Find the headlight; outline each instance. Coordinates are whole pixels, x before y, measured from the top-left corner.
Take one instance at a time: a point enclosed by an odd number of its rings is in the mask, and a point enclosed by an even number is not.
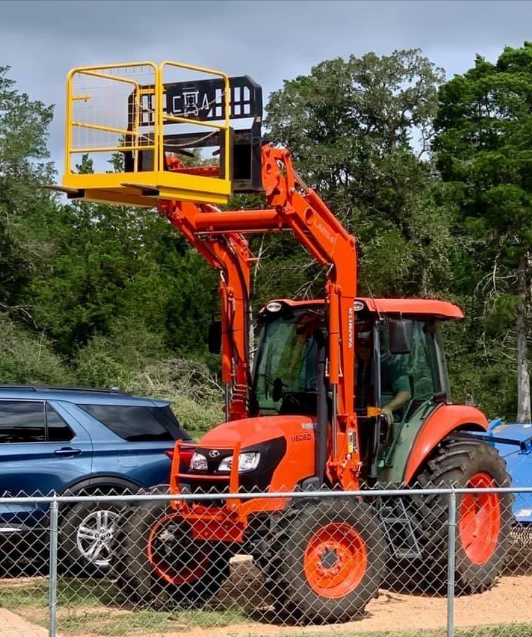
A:
[[[202,454],[195,452],[193,453],[190,463],[190,469],[197,471],[206,471],[208,468],[207,457]]]
[[[245,452],[240,454],[239,453],[238,464],[238,469],[239,473],[251,471],[257,468],[260,460],[260,452]],[[223,472],[230,472],[232,465],[232,455],[223,459],[218,467],[218,471]]]

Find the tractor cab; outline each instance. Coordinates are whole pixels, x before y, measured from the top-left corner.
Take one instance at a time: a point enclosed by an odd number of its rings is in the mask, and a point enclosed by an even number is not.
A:
[[[450,401],[449,381],[439,325],[442,320],[462,318],[461,310],[450,303],[437,301],[380,299],[356,299],[355,304],[355,408],[360,425],[359,432],[362,464],[366,478],[400,482],[402,478],[394,468],[394,456],[406,453],[422,423],[439,405]],[[327,335],[326,306],[322,300],[297,302],[277,299],[267,304],[259,313],[260,334],[256,356],[251,395],[252,413],[257,416],[299,414],[318,417],[319,389],[324,380],[320,377],[318,361],[321,344]],[[331,389],[326,387],[328,420],[332,418]]]

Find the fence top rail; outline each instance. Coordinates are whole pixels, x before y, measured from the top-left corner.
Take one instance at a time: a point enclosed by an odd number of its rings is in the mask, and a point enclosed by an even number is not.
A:
[[[381,489],[346,491],[299,491],[295,492],[251,493],[173,494],[148,493],[130,494],[102,495],[91,494],[87,495],[11,496],[0,497],[0,504],[30,503],[39,504],[53,503],[110,502],[174,501],[178,500],[187,501],[204,501],[224,499],[228,500],[235,499],[246,500],[258,498],[263,499],[279,498],[284,499],[316,499],[362,497],[382,497],[386,496],[397,497],[404,496],[411,497],[419,495],[456,495],[476,493],[532,493],[532,486],[526,487],[465,488],[399,489]]]

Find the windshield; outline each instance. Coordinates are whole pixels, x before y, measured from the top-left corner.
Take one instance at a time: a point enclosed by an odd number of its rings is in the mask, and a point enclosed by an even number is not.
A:
[[[315,331],[322,325],[323,316],[311,310],[286,316],[281,316],[266,320],[263,327],[254,376],[254,397],[259,411],[279,412],[284,398],[289,394],[306,393],[315,393],[318,387],[317,368],[318,344]],[[275,385],[278,391],[273,391]]]

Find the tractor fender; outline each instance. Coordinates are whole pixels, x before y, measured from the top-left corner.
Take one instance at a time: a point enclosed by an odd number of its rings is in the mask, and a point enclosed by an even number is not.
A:
[[[489,425],[486,417],[481,411],[472,406],[445,404],[434,411],[425,421],[414,439],[406,464],[403,477],[403,484],[408,485],[417,474],[421,466],[440,442],[451,433],[458,430],[481,431],[488,431]]]

